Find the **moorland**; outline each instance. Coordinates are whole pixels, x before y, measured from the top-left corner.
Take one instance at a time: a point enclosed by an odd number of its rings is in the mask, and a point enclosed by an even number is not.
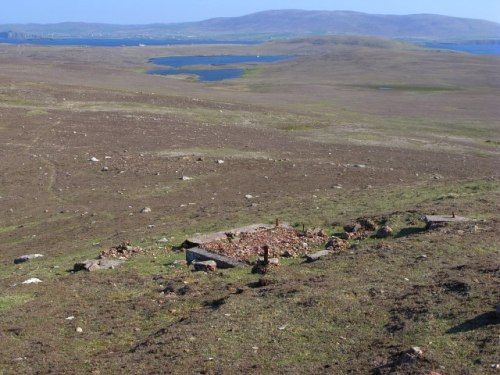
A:
[[[191,374],[389,374],[481,374],[498,372],[498,321],[494,307],[499,303],[498,212],[500,57],[431,50],[384,39],[353,37],[318,37],[251,45],[195,45],[99,48],[2,45],[0,51],[0,374],[151,374],[168,373]],[[277,218],[297,228],[321,228],[332,236],[361,216],[392,227],[394,236],[350,241],[350,248],[317,262],[305,263],[301,257],[281,258],[281,265],[267,275],[253,274],[249,266],[211,272],[196,272],[183,264],[184,252],[177,247],[189,236],[256,223],[273,223]],[[294,55],[295,59],[272,64],[238,65],[247,72],[239,79],[201,84],[192,75],[168,76],[147,75],[152,57],[219,54]],[[113,271],[72,272],[73,265],[125,240],[145,250]],[[425,231],[423,215],[455,213],[471,221]],[[17,256],[38,253],[45,257],[14,265]],[[407,351],[418,346],[424,354],[415,358]],[[21,284],[28,278],[40,278],[41,284]]]

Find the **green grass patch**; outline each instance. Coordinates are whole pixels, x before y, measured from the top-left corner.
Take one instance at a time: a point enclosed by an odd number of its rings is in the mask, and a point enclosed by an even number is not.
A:
[[[0,296],[0,312],[4,312],[11,309],[24,304],[28,302],[34,298],[31,294],[15,294],[13,295],[6,295]]]

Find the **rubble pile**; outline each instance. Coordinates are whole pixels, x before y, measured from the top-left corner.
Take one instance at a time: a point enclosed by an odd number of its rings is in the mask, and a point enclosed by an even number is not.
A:
[[[262,255],[262,246],[269,246],[271,256],[298,256],[306,253],[310,245],[320,245],[325,243],[328,239],[327,234],[321,229],[299,231],[289,227],[283,226],[278,226],[273,228],[250,233],[242,232],[237,235],[233,233],[227,233],[225,239],[208,242],[199,245],[203,249],[218,254],[238,259],[245,260],[255,256]]]
[[[125,241],[118,245],[113,246],[108,249],[101,251],[98,257],[100,259],[105,258],[109,258],[128,259],[133,256],[144,252],[143,248],[136,246],[131,246],[131,243],[129,241]]]
[[[363,240],[369,237],[369,232],[376,230],[376,225],[374,221],[368,218],[364,217],[359,217],[355,223],[349,224],[344,226],[343,228],[345,232],[340,236],[343,240]]]

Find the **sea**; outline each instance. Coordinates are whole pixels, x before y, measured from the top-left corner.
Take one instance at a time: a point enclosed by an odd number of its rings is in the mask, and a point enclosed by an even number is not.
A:
[[[181,45],[225,44],[235,44],[252,45],[259,44],[262,43],[257,41],[225,40],[209,40],[187,39],[145,39],[141,38],[129,39],[112,39],[90,38],[85,38],[81,39],[77,38],[57,39],[20,39],[0,38],[0,43],[23,45],[26,44],[46,46],[78,46],[101,47],[119,47],[142,46],[158,46]]]

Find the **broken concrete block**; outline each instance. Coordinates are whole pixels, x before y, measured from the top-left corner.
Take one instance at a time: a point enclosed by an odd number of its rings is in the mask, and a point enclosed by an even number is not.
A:
[[[230,268],[242,265],[242,263],[235,260],[231,258],[216,254],[197,247],[186,250],[186,260],[188,263],[199,262],[205,261],[212,260],[216,262],[218,268]]]
[[[306,254],[305,257],[307,262],[313,262],[320,259],[325,257],[331,254],[331,252],[327,250],[322,250],[324,251],[320,251],[313,254]]]

